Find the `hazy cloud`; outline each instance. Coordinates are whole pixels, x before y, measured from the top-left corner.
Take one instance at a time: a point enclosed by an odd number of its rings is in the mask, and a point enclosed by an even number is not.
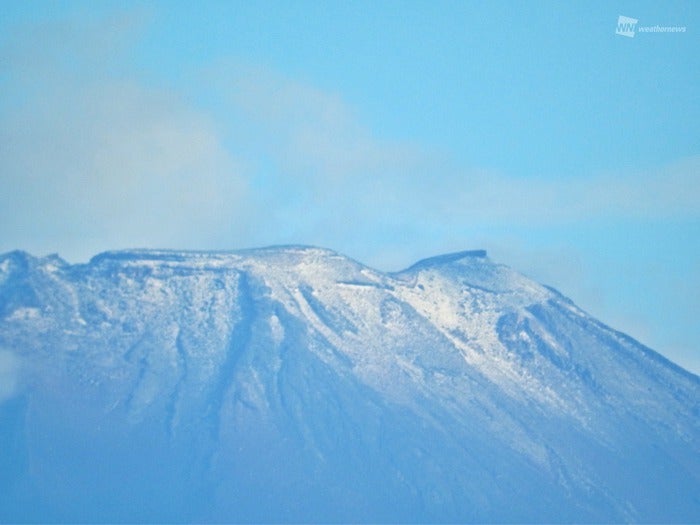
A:
[[[441,250],[464,238],[466,232],[515,224],[539,228],[554,224],[577,224],[600,220],[685,218],[698,216],[700,197],[700,155],[651,170],[591,174],[586,177],[575,177],[562,173],[554,177],[521,178],[516,175],[454,164],[448,155],[414,144],[377,138],[343,97],[263,69],[228,67],[230,78],[222,83],[236,112],[246,120],[246,132],[258,136],[257,153],[274,165],[272,177],[256,196],[266,203],[266,215],[257,221],[274,230],[273,222],[292,240],[296,237],[307,242],[326,244],[375,261],[393,264],[412,255],[406,246],[421,238],[423,249]]]
[[[450,213],[476,220],[503,220],[534,224],[546,223],[552,221],[585,221],[591,219],[649,219],[698,217],[700,211],[697,205],[700,200],[700,156],[695,156],[667,165],[644,171],[627,170],[616,173],[592,174],[586,177],[571,178],[562,173],[560,177],[522,178],[496,173],[486,173],[475,178],[467,178],[460,190],[447,197],[450,203]]]
[[[119,35],[133,30],[122,17],[113,23],[102,22],[111,29],[95,31],[90,24],[78,28],[73,21],[69,38],[64,24],[40,28],[46,38],[34,40],[32,31],[19,37],[4,49],[9,67],[9,81],[1,90],[18,103],[3,105],[0,121],[0,185],[0,232],[5,248],[24,247],[41,252],[47,248],[83,258],[108,247],[197,245],[204,247],[218,239],[222,228],[235,231],[230,225],[239,223],[246,190],[240,167],[222,144],[213,118],[189,106],[179,94],[146,85],[137,78],[113,71],[119,63],[111,58],[118,49]]]
[[[221,113],[196,107],[185,95],[145,81],[124,58],[146,15],[139,11],[97,20],[74,19],[19,31],[6,39],[1,51],[6,70],[0,105],[0,229],[1,249],[24,248],[36,252],[56,251],[82,260],[102,249],[135,246],[226,248],[285,242],[301,242],[328,245],[380,265],[411,261],[417,238],[424,251],[458,248],[466,233],[508,224],[538,226],[605,218],[697,217],[700,198],[700,156],[649,171],[529,178],[468,166],[457,166],[446,154],[418,144],[377,137],[343,96],[264,68],[226,64],[210,79],[227,101]]]

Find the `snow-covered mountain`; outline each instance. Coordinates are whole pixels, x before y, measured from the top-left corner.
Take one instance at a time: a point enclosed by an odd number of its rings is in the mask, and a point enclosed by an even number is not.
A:
[[[70,265],[57,257],[35,258],[19,251],[0,256],[0,426],[0,521],[511,522],[700,522],[700,380],[629,337],[596,321],[559,293],[489,259],[481,250],[426,259],[399,273],[381,273],[329,250],[305,247],[276,247],[230,253],[151,251],[107,252],[82,265]]]

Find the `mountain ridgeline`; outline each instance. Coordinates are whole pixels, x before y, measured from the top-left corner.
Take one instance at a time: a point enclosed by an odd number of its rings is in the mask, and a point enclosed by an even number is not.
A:
[[[700,522],[700,380],[641,344],[595,320],[557,292],[491,260],[480,250],[426,259],[399,273],[382,273],[326,249],[291,246],[232,252],[125,251],[100,254],[87,264],[71,265],[56,256],[36,258],[19,251],[0,256],[0,481],[0,521],[221,522]]]

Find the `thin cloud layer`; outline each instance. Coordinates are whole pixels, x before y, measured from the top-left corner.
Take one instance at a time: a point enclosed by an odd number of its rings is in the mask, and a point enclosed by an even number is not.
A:
[[[20,247],[39,252],[54,251],[83,259],[106,248],[141,246],[224,248],[285,242],[306,242],[332,246],[380,264],[414,256],[408,245],[420,244],[423,251],[446,248],[469,232],[516,223],[521,226],[544,227],[553,223],[578,223],[593,220],[680,218],[698,217],[700,156],[642,172],[605,173],[573,178],[568,176],[524,178],[476,167],[456,166],[447,154],[420,145],[376,137],[342,96],[266,69],[227,64],[214,75],[214,89],[225,95],[225,110],[219,113],[196,107],[185,94],[152,85],[128,66],[126,42],[138,32],[140,18],[132,14],[97,21],[74,20],[41,27],[42,41],[30,37],[37,31],[18,32],[3,48],[8,77],[2,92],[16,103],[0,105],[0,164],[4,191],[0,194],[0,231],[5,249]]]
[[[0,231],[5,248],[20,247],[40,252],[57,251],[84,258],[108,247],[206,245],[223,225],[230,230],[243,204],[246,190],[240,167],[222,145],[211,117],[187,105],[179,94],[148,86],[132,75],[116,75],[94,57],[94,48],[86,57],[82,47],[90,49],[90,40],[84,42],[48,36],[45,43],[64,49],[42,50],[36,41],[14,42],[7,91],[22,103],[4,108],[0,120],[2,190],[0,198]],[[62,56],[74,57],[70,63],[58,59]],[[32,89],[27,90],[27,79],[31,79]],[[54,28],[61,35],[63,27]]]
[[[406,243],[421,244],[423,249],[437,249],[469,231],[495,227],[507,230],[509,224],[521,227],[546,228],[554,224],[583,224],[594,221],[690,219],[698,217],[700,155],[654,169],[591,174],[586,177],[567,177],[566,173],[553,177],[522,178],[490,170],[456,166],[445,154],[412,144],[376,138],[340,96],[266,70],[239,68],[230,80],[222,83],[235,112],[246,120],[245,129],[258,136],[257,151],[274,167],[272,176],[258,196],[277,211],[276,215],[259,218],[257,222],[272,231],[277,225],[293,236],[323,244],[356,246],[365,245],[356,252],[366,256],[366,244],[376,240],[374,248],[402,252]]]

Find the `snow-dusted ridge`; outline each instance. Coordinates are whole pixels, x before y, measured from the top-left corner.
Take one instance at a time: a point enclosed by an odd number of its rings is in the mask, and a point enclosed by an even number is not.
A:
[[[163,249],[146,249],[142,248],[136,249],[113,250],[99,253],[91,259],[90,264],[104,260],[151,260],[174,261],[196,260],[204,258],[215,259],[238,258],[246,256],[252,256],[270,254],[278,255],[283,254],[325,254],[330,256],[339,255],[335,252],[328,249],[305,245],[275,245],[266,247],[237,250],[185,250]]]
[[[383,273],[335,252],[308,246],[284,246],[226,252],[135,250],[105,252],[74,266],[55,256],[35,258],[21,251],[0,255],[0,361],[14,362],[11,380],[19,386],[0,399],[0,450],[9,450],[0,468],[0,521],[402,521],[700,521],[700,379],[589,316],[555,290],[538,284],[477,250],[427,258],[400,272]]]
[[[410,271],[423,268],[439,266],[452,263],[467,258],[480,258],[482,259],[487,257],[487,252],[484,250],[468,250],[427,258],[419,261],[404,271]]]

